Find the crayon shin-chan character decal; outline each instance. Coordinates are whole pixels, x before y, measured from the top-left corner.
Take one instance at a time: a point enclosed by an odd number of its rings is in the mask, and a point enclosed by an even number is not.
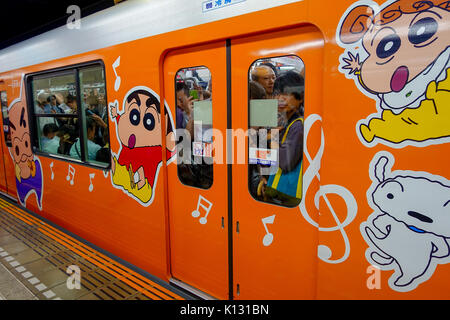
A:
[[[28,197],[34,193],[36,198],[39,209],[42,210],[43,180],[42,169],[40,161],[37,157],[35,157],[32,151],[30,133],[30,127],[28,121],[28,113],[25,101],[22,100],[23,84],[23,79],[22,81],[20,97],[12,102],[8,110],[9,114],[9,124],[11,132],[11,138],[12,146],[10,150],[11,157],[13,158],[15,170],[17,192],[20,203],[25,206]]]
[[[396,0],[386,2],[381,5],[371,1],[360,1],[353,4],[342,17],[337,30],[337,43],[346,50],[340,57],[339,70],[349,79],[353,79],[359,90],[366,95],[376,100],[378,112],[371,115],[366,119],[358,122],[357,127],[358,136],[364,145],[371,146],[380,143],[399,148],[408,145],[422,146],[450,142],[450,2],[442,0]],[[368,106],[360,106],[369,110]]]
[[[382,270],[394,270],[388,281],[390,287],[394,290],[402,292],[411,291],[424,282],[431,278],[439,264],[446,264],[450,262],[450,181],[442,177],[425,172],[405,171],[401,170],[391,171],[395,158],[388,152],[382,151],[375,155],[370,165],[370,175],[372,184],[367,193],[368,203],[374,211],[360,227],[361,234],[369,246],[366,252],[366,259],[373,265],[377,266]]]
[[[165,132],[167,147],[165,154],[167,161],[175,156],[175,143],[173,129],[173,122],[167,107],[165,108],[166,116],[165,120],[166,128],[162,130],[161,112],[159,98],[151,89],[144,87],[135,87],[126,94],[123,103],[123,110],[119,113],[117,100],[109,105],[111,117],[116,123],[116,133],[121,146],[117,155],[113,155],[111,177],[114,186],[122,190],[142,204],[146,206],[152,202],[158,174],[162,161],[161,132]]]

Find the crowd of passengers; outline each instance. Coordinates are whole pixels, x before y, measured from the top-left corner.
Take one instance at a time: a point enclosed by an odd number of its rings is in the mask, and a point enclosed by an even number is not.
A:
[[[195,69],[192,76],[198,81],[186,81],[183,79],[176,82],[176,129],[185,129],[193,142],[196,138],[194,135],[194,102],[199,101],[212,101],[212,84],[211,80],[205,82],[198,74]],[[178,163],[178,173],[179,177],[184,184],[200,187],[205,189],[211,187],[213,180],[213,170],[211,165],[204,163],[202,159],[196,159],[192,152],[190,158],[190,163]],[[179,159],[183,158],[183,149],[178,152]],[[206,87],[201,87],[200,83],[207,83]],[[206,129],[202,124],[201,132],[203,133]],[[178,141],[180,146],[183,139],[181,136]]]
[[[268,128],[252,127],[258,133],[262,128],[268,132],[263,141],[259,138],[259,134],[250,138],[250,146],[265,146],[269,149],[276,149],[278,153],[278,166],[272,167],[269,175],[265,169],[271,166],[260,164],[250,164],[250,171],[249,188],[254,197],[265,201],[292,206],[298,204],[298,195],[286,194],[273,188],[273,184],[269,183],[273,178],[278,168],[285,174],[298,169],[302,162],[303,148],[303,122],[304,110],[304,73],[293,70],[281,73],[271,62],[258,64],[252,69],[249,84],[249,99],[270,99],[277,100],[278,107],[277,126]],[[176,85],[177,108],[176,113],[176,127],[188,130],[193,137],[193,118],[194,110],[193,105],[196,100],[211,100],[211,81],[206,89],[197,85],[191,88],[181,79]],[[212,185],[212,166],[203,164],[179,165],[179,175],[183,182],[188,184],[207,188]],[[270,129],[278,129],[278,139],[272,139]],[[193,97],[190,93],[194,88],[198,93],[198,97]],[[301,173],[293,178],[300,181]]]
[[[250,176],[249,187],[251,192],[256,198],[266,201],[289,206],[298,205],[300,195],[294,190],[279,192],[284,188],[275,187],[274,178],[279,168],[286,178],[283,183],[290,180],[289,188],[295,189],[301,181],[301,166],[303,154],[303,138],[304,128],[303,124],[304,110],[304,79],[303,68],[301,73],[293,70],[280,74],[273,64],[269,62],[258,65],[252,69],[249,90],[250,99],[276,99],[278,104],[277,127],[271,128],[251,127],[257,131],[261,129],[267,129],[266,141],[258,141],[260,135],[253,136],[253,141],[250,141],[250,146],[265,146],[269,149],[278,150],[278,165],[271,170],[267,170],[269,166],[260,164],[250,166]],[[276,140],[272,138],[270,129],[278,129],[278,136]]]
[[[42,151],[50,153],[68,155],[73,158],[81,159],[81,149],[79,133],[80,125],[80,121],[78,117],[78,111],[77,98],[69,93],[65,98],[61,93],[52,93],[40,92],[37,96],[35,114],[47,114],[58,115],[53,117],[38,117],[38,121],[41,131],[40,143]],[[104,162],[109,162],[109,142],[107,122],[108,115],[104,95],[100,94],[97,89],[92,90],[88,89],[84,93],[82,101],[83,109],[85,113],[86,125],[85,137],[87,142],[86,159]]]

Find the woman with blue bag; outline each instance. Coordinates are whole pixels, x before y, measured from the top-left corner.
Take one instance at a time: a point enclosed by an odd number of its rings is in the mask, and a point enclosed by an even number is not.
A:
[[[278,100],[278,112],[279,142],[271,140],[271,149],[278,149],[278,169],[275,174],[269,175],[267,179],[262,179],[262,184],[260,190],[263,193],[265,201],[271,202],[288,206],[295,206],[299,204],[302,195],[303,133],[304,128],[303,123],[304,78],[298,73],[293,71],[289,71],[278,78],[274,85],[274,91]]]

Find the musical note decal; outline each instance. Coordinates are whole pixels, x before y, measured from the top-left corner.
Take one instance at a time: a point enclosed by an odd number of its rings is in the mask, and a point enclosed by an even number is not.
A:
[[[266,246],[270,246],[272,243],[274,238],[273,234],[269,232],[267,225],[268,224],[273,224],[276,215],[273,215],[262,219],[262,222],[264,227],[266,231],[266,233],[263,239],[263,245]]]
[[[54,180],[54,175],[53,168],[54,164],[52,161],[50,164],[51,176],[51,180]]]
[[[92,192],[94,188],[94,186],[92,182],[92,180],[95,176],[95,173],[90,173],[92,174],[89,174],[90,183],[89,187],[89,191]]]
[[[212,206],[213,206],[213,204],[205,198],[203,196],[199,195],[199,197],[197,207],[193,212],[192,210],[192,216],[195,218],[199,217],[201,213],[199,210],[201,206],[206,212],[205,216],[200,218],[199,221],[202,224],[206,224],[207,222],[207,216],[208,216]],[[202,201],[207,203],[207,206],[201,203]]]
[[[69,164],[68,171],[68,175],[67,173],[66,180],[69,181],[70,179],[70,184],[73,185],[74,183],[74,178],[76,170],[75,169],[72,165]],[[72,175],[72,179],[71,177]]]
[[[330,211],[336,224],[334,227],[319,227],[319,225],[309,214],[306,208],[305,199],[310,185],[315,177],[320,181],[320,173],[321,161],[324,151],[324,146],[325,142],[323,129],[321,127],[321,143],[316,155],[313,159],[308,151],[308,134],[313,124],[318,121],[322,121],[322,117],[316,114],[311,114],[305,121],[304,127],[306,140],[304,152],[310,164],[303,177],[303,199],[300,205],[300,212],[306,220],[320,231],[327,232],[339,231],[341,233],[345,247],[345,251],[342,257],[334,260],[331,259],[332,251],[328,246],[320,244],[318,247],[318,257],[325,262],[336,264],[344,261],[350,256],[350,243],[345,229],[353,220],[356,216],[357,210],[357,203],[351,192],[345,188],[339,185],[321,185],[314,197],[314,203],[316,208],[320,211],[319,206],[320,198],[322,198]],[[341,222],[334,209],[327,195],[329,194],[335,194],[339,196],[345,201],[347,209],[346,218]]]
[[[114,90],[117,91],[119,90],[121,83],[121,78],[122,77],[118,76],[116,69],[120,64],[120,55],[112,65],[113,69],[113,70],[116,76],[114,87]]]

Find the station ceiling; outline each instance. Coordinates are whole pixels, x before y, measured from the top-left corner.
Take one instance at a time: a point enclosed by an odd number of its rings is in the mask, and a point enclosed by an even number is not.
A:
[[[84,17],[112,6],[121,0],[8,0],[2,2],[0,8],[0,49],[2,49],[50,30],[61,26],[65,24],[74,11],[67,12],[69,6],[74,5],[80,6],[81,17]]]

